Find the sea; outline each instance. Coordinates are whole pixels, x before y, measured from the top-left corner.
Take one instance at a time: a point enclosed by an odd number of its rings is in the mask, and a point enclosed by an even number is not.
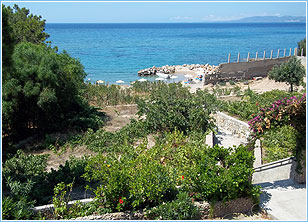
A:
[[[231,62],[236,61],[238,52],[242,59],[246,58],[249,51],[251,58],[255,57],[256,51],[262,58],[264,50],[266,53],[266,57],[270,57],[270,51],[273,50],[273,57],[277,57],[278,49],[280,49],[279,56],[283,56],[285,48],[288,56],[290,48],[296,48],[298,42],[306,37],[306,23],[77,23],[47,23],[45,31],[50,35],[48,40],[52,42],[52,46],[58,46],[60,53],[64,50],[68,52],[71,56],[78,59],[83,65],[87,74],[86,80],[93,82],[100,80],[113,84],[118,80],[122,80],[127,84],[141,78],[136,74],[139,70],[155,66],[191,64],[205,64],[216,65],[227,62],[228,54],[231,53]],[[154,80],[153,77],[148,80]]]

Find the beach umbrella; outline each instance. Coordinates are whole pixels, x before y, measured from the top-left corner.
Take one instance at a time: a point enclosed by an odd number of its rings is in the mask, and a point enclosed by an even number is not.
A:
[[[178,76],[172,76],[169,78],[174,79],[178,78]]]
[[[138,80],[140,82],[144,82],[148,80],[143,78]]]
[[[120,84],[125,82],[123,80],[119,80],[115,82],[118,83]]]
[[[166,80],[164,78],[158,77],[160,78],[156,78],[155,80],[160,81]]]
[[[194,77],[190,74],[187,74],[183,76],[187,78],[191,78]]]

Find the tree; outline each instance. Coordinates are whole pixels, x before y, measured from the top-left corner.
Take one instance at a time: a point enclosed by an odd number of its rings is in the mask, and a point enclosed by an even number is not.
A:
[[[9,5],[6,9],[5,6],[2,6],[2,10],[7,14],[8,20],[7,19],[8,25],[12,28],[11,32],[16,44],[20,42],[29,42],[37,44],[44,43],[49,36],[45,31],[44,33],[45,27],[45,20],[42,20],[42,17],[31,14],[29,14],[29,10],[25,8],[19,8],[19,6],[15,4],[13,8],[9,7]]]
[[[43,44],[38,45],[31,43],[19,43],[15,48],[12,57],[13,65],[13,71],[9,73],[8,77],[3,86],[3,130],[4,134],[12,135],[19,138],[28,134],[34,130],[45,132],[49,130],[61,129],[67,126],[68,120],[73,118],[87,107],[81,96],[84,85],[83,81],[86,75],[82,65],[78,60],[71,57],[65,52],[57,54],[56,50]]]
[[[300,60],[295,57],[291,57],[288,61],[283,63],[279,66],[275,66],[268,72],[269,79],[273,79],[277,82],[286,82],[291,85],[290,86],[290,91],[293,92],[293,86],[295,85],[299,86],[301,82],[302,84],[303,77],[305,76],[306,72],[305,68],[302,66]]]
[[[11,66],[11,58],[13,51],[15,43],[15,40],[12,34],[12,28],[9,24],[8,19],[9,21],[9,10],[2,5],[2,60],[3,76],[3,80],[5,80],[5,77],[7,73],[8,73]]]
[[[300,56],[301,56],[301,52],[303,48],[303,56],[306,56],[306,36],[304,39],[299,42],[298,43],[298,50],[297,55]]]

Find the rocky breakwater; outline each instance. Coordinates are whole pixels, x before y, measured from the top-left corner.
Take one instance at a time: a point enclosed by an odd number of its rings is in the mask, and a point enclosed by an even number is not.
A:
[[[148,76],[155,75],[158,73],[171,74],[176,72],[187,71],[197,71],[202,73],[211,74],[216,73],[218,70],[218,66],[206,64],[185,64],[181,65],[174,65],[170,66],[168,65],[160,67],[156,67],[154,66],[150,68],[143,69],[139,71],[138,70],[138,75],[141,76]]]
[[[159,72],[161,73],[170,74],[175,72],[175,66],[171,66],[165,65],[167,66],[157,67],[153,66],[153,67],[145,69],[138,71],[138,75],[141,76],[146,76],[157,75],[155,74]]]
[[[175,66],[176,70],[176,72],[179,71],[187,70],[196,71],[208,74],[212,74],[217,72],[219,67],[219,66],[212,65],[206,64],[185,64],[181,65]]]

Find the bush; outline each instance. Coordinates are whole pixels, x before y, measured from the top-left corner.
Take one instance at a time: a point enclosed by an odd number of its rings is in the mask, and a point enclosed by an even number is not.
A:
[[[160,88],[153,90],[148,100],[140,100],[138,103],[138,116],[146,116],[146,120],[149,128],[153,131],[170,132],[177,129],[186,133],[189,131],[197,131],[204,132],[213,127],[212,119],[210,116],[214,109],[215,96],[199,90],[195,94],[191,94],[188,89],[183,87],[179,84],[162,84]]]
[[[152,220],[195,220],[200,219],[200,214],[201,216],[200,210],[193,204],[192,200],[188,195],[187,193],[180,193],[177,195],[177,199],[171,202],[164,203],[154,208],[153,208],[147,212],[147,217]]]
[[[200,159],[198,159],[194,169],[190,173],[189,178],[185,179],[184,182],[183,189],[187,191],[192,191],[195,193],[195,197],[201,199],[211,201],[225,201],[243,197],[252,196],[250,197],[256,196],[256,200],[258,197],[258,192],[255,192],[253,185],[251,183],[251,179],[253,171],[253,165],[254,157],[252,152],[248,151],[246,147],[241,145],[237,147],[227,149],[216,145],[205,153],[200,153]]]
[[[2,219],[7,220],[31,220],[34,215],[31,209],[34,205],[34,201],[30,201],[23,197],[18,200],[11,197],[3,197],[2,202]]]
[[[262,148],[265,152],[264,161],[266,163],[279,160],[291,156],[294,152],[296,148],[296,140],[297,136],[295,135],[298,133],[293,127],[286,125],[285,126],[279,127],[278,127],[269,131],[267,131],[262,135],[261,144]]]
[[[98,184],[95,190],[96,199],[102,206],[114,210],[137,209],[147,207],[151,207],[161,204],[165,201],[173,201],[178,191],[183,191],[192,194],[195,198],[210,201],[229,200],[237,198],[250,196],[258,198],[258,188],[254,188],[251,182],[251,178],[253,171],[252,165],[254,160],[253,153],[248,151],[246,147],[242,146],[227,149],[222,147],[217,146],[210,148],[204,144],[205,134],[199,133],[192,133],[189,137],[185,136],[183,132],[175,131],[162,138],[158,136],[155,146],[148,150],[146,142],[133,149],[130,148],[124,149],[122,153],[109,153],[92,157],[88,163],[84,176],[87,181]]]
[[[140,156],[135,159],[127,155],[122,155],[117,158],[101,156],[93,157],[89,162],[86,168],[86,172],[84,176],[89,182],[99,182],[99,185],[95,191],[96,199],[100,201],[101,205],[114,210],[133,209],[146,206],[152,206],[162,202],[165,194],[175,189],[175,188],[164,167],[155,162],[153,162],[144,156]]]
[[[293,93],[277,90],[273,90],[262,94],[258,94],[254,92],[251,90],[246,90],[243,95],[241,101],[227,101],[229,102],[224,101],[220,101],[220,109],[234,115],[238,116],[240,119],[247,120],[247,121],[255,117],[255,116],[259,111],[260,108],[266,107],[270,105],[275,101],[279,99],[283,99],[283,98],[292,96],[293,95],[301,95],[298,93]]]
[[[235,85],[235,82],[231,80],[229,82],[230,85]]]
[[[4,163],[3,172],[3,176],[5,184],[9,191],[11,196],[15,199],[21,199],[21,197],[32,200],[42,199],[42,195],[46,194],[46,183],[45,179],[46,175],[45,169],[47,165],[47,161],[48,155],[28,155],[24,154],[20,149],[16,155],[9,159]]]

